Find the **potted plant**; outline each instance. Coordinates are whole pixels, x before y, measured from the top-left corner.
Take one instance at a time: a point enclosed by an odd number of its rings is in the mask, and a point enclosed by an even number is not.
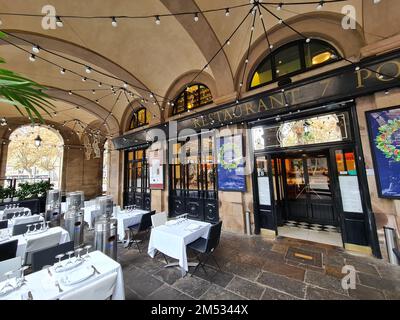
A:
[[[12,197],[15,191],[15,189],[11,187],[8,187],[4,189],[4,203],[8,203],[12,201]]]

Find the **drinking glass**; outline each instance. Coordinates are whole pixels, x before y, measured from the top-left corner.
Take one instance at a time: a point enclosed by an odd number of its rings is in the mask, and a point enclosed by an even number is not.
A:
[[[68,261],[67,261],[66,265],[68,265],[72,263],[71,258],[72,254],[74,254],[74,251],[68,251],[67,253],[68,257]]]
[[[91,245],[87,245],[83,248],[86,250],[86,255],[85,253],[84,259],[86,260],[90,258],[89,251],[92,247]]]
[[[17,280],[17,286],[19,287],[25,284],[26,282],[25,275],[25,271],[30,267],[26,266],[22,266],[19,270],[19,278]]]
[[[66,255],[64,254],[57,254],[59,255],[55,256],[56,260],[57,258],[58,260],[57,266],[61,266],[60,267],[62,266],[61,261],[61,259]]]
[[[31,228],[32,224],[28,224],[27,227],[27,233],[31,233]]]
[[[81,253],[83,250],[83,248],[79,248],[75,250],[76,254],[76,259],[77,261],[81,261],[82,260]]]
[[[49,223],[50,225],[50,221],[47,221],[46,223],[47,227],[46,225],[47,230],[50,228]]]

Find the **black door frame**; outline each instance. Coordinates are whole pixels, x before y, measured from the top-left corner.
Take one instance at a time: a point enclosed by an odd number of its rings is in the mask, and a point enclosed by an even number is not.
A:
[[[310,152],[305,151],[297,153],[293,153],[277,156],[273,154],[271,157],[271,161],[280,159],[282,166],[282,189],[286,191],[287,190],[287,181],[285,163],[285,159],[302,159],[302,163],[304,174],[305,183],[309,185],[309,174],[307,169],[308,167],[307,159],[312,158],[317,158],[322,154],[327,161],[327,167],[329,175],[329,190],[331,194],[331,203],[334,217],[338,219],[338,214],[337,207],[335,204],[335,197],[334,193],[335,187],[335,183],[333,175],[333,170],[330,152],[329,153],[329,149],[322,149],[316,153],[316,151]],[[312,211],[312,200],[308,191],[305,201],[305,209],[307,212],[307,218],[302,220],[311,223],[322,223],[322,221],[314,221],[310,218]],[[283,197],[279,194],[276,195],[277,199],[282,198],[284,207],[285,217],[288,221],[290,219],[295,220],[296,218],[289,217],[291,209],[290,210],[286,192]],[[275,178],[276,183],[275,190],[279,190],[278,181],[279,179]],[[331,224],[338,225],[339,221],[335,222],[333,221],[328,223]]]
[[[149,169],[147,160],[146,153],[147,148],[137,148],[133,149],[128,149],[124,151],[124,183],[123,202],[124,206],[129,205],[136,205],[140,209],[147,210],[151,210],[151,191],[149,187],[148,170]],[[142,170],[141,171],[141,183],[140,192],[137,192],[137,184],[136,186],[137,179],[134,179],[134,176],[129,177],[129,163],[132,163],[132,175],[134,175],[136,171],[135,166],[136,164],[141,163]],[[135,152],[142,149],[143,153],[143,157],[140,159],[135,159]],[[128,159],[130,151],[134,153],[134,157],[133,161]],[[130,180],[135,184],[130,188],[129,188],[128,184]]]
[[[197,163],[197,189],[188,189],[189,179],[188,180],[189,164],[185,163],[180,163],[179,165],[181,178],[181,183],[183,183],[183,188],[175,189],[173,185],[175,177],[175,168],[177,165],[172,163],[171,159],[169,159],[168,174],[170,178],[168,203],[169,209],[169,215],[172,217],[187,213],[191,219],[193,219],[215,223],[219,222],[219,213],[217,171],[216,165],[214,163],[214,181],[213,179],[214,190],[209,190],[203,186],[208,185],[208,179],[206,167],[206,164],[202,163]],[[198,134],[198,158],[201,159],[201,152],[204,135]],[[176,143],[180,143],[182,148],[187,141],[176,141]],[[214,135],[208,132],[205,136],[210,135]],[[171,157],[173,155],[169,153]]]
[[[282,149],[255,151],[252,148],[254,169],[256,166],[256,161],[257,157],[264,156],[268,158],[268,172],[270,179],[270,190],[274,190],[273,186],[271,157],[278,155],[303,152],[305,153],[329,149],[330,155],[331,168],[336,170],[336,161],[332,154],[338,149],[353,149],[357,168],[357,174],[363,210],[363,215],[348,213],[343,212],[338,179],[338,174],[333,175],[335,179],[332,182],[335,189],[334,192],[335,198],[334,202],[336,207],[340,223],[343,244],[346,243],[370,247],[374,256],[378,258],[382,258],[378,239],[375,219],[372,208],[365,165],[364,155],[362,147],[356,107],[354,103],[335,110],[346,111],[349,113],[349,122],[352,139],[352,141],[343,141],[339,143],[327,143],[315,145],[306,145],[299,147],[293,147]],[[260,234],[261,230],[260,211],[257,174],[255,170],[252,175],[253,186],[254,211],[255,233]],[[273,229],[277,235],[277,219],[275,199],[275,195],[271,194],[272,214],[270,222],[274,224]],[[329,113],[321,107],[313,110],[314,111],[306,114],[310,117]],[[262,124],[275,123],[274,118],[262,123]],[[298,117],[295,115],[289,119],[304,118],[304,114]],[[364,233],[360,238],[355,232],[362,232]],[[259,126],[259,123],[253,126]],[[366,240],[360,239],[364,237]]]

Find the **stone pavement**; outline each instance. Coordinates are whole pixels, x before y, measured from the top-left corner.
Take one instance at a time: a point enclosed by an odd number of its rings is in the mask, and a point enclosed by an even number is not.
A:
[[[225,299],[229,300],[244,299],[263,300],[288,299],[324,300],[371,299],[400,299],[400,267],[390,265],[382,260],[349,254],[340,248],[294,239],[280,237],[273,242],[257,236],[236,235],[223,232],[219,246],[214,253],[222,269],[221,273],[212,263],[206,268],[207,274],[201,269],[193,276],[182,277],[179,268],[164,268],[165,262],[160,254],[154,260],[147,255],[147,240],[142,243],[143,252],[139,253],[134,245],[130,250],[118,245],[118,259],[123,268],[126,294],[126,299],[155,299],[168,300],[197,299],[204,300]],[[356,290],[342,288],[340,279],[344,276],[341,272],[343,265],[353,265],[357,272]]]

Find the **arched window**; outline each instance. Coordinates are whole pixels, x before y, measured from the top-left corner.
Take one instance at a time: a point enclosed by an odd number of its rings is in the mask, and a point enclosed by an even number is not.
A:
[[[137,110],[133,113],[131,121],[129,127],[130,130],[133,129],[141,127],[149,124],[151,119],[151,115],[150,112],[148,112],[146,108],[145,109],[144,107]]]
[[[12,132],[10,136],[10,142],[8,148],[6,170],[6,178],[13,179],[17,179],[17,184],[27,182],[31,183],[49,179],[56,189],[61,188],[62,162],[63,158],[64,142],[60,134],[56,131],[50,128],[43,126],[33,126],[27,125],[19,128]]]
[[[287,77],[304,72],[308,70],[322,66],[336,61],[340,59],[337,50],[332,46],[324,41],[313,39],[308,43],[303,40],[292,42],[277,49],[265,58],[256,69],[252,77],[250,85],[250,90],[281,79]]]
[[[200,84],[196,84],[186,88],[183,92],[180,93],[174,103],[173,110],[173,115],[192,110],[193,109],[212,103],[213,101],[210,89],[204,85]]]

